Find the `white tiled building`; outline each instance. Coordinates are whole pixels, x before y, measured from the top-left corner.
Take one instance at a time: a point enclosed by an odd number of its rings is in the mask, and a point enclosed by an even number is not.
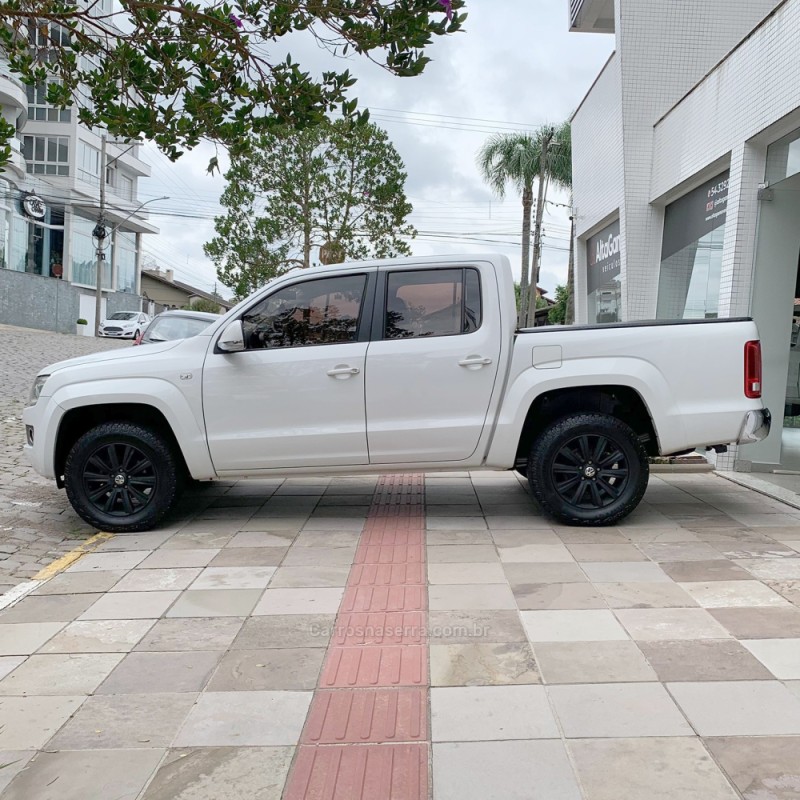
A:
[[[76,109],[61,110],[47,104],[45,86],[24,86],[0,56],[0,109],[5,120],[16,123],[18,138],[12,142],[12,161],[0,175],[0,268],[5,271],[23,273],[69,284],[78,290],[70,293],[70,300],[78,303],[75,313],[91,322],[86,331],[92,332],[94,317],[94,295],[96,284],[96,248],[91,233],[98,219],[101,154],[101,135],[78,123]],[[140,178],[150,176],[150,166],[140,159],[139,146],[109,141],[107,149],[108,167],[106,174],[107,228],[111,232],[101,276],[106,310],[140,309],[140,255],[142,234],[157,232],[142,213],[134,213],[140,204],[138,196]],[[0,271],[5,290],[30,295],[31,301],[45,304],[40,315],[45,321],[51,317],[47,306],[57,294],[48,283],[32,281]],[[0,309],[0,321],[20,322],[18,302]],[[39,198],[34,214],[24,199],[32,194]],[[30,324],[37,324],[35,313]],[[74,319],[68,324],[74,330]]]
[[[746,469],[800,468],[800,398],[800,310],[794,319],[794,298],[800,295],[800,0],[706,0],[699,2],[664,0],[570,0],[571,30],[614,35],[616,49],[573,117],[573,133],[576,230],[576,315],[579,322],[707,318],[752,315],[759,325],[764,353],[764,397],[774,416],[773,434],[764,442],[719,459],[718,466]]]

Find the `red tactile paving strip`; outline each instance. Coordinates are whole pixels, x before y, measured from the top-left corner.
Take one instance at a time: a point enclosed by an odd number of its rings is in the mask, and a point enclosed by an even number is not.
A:
[[[424,549],[424,480],[420,474],[381,477],[358,547],[320,679],[283,796],[284,800],[428,800],[428,689],[427,602]]]

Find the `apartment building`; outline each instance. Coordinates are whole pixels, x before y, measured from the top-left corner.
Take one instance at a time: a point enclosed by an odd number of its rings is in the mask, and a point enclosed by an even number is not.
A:
[[[570,30],[614,37],[615,50],[573,116],[573,160],[576,237],[575,308],[578,322],[600,323],[644,319],[705,319],[751,315],[759,325],[764,353],[764,398],[774,417],[773,433],[764,442],[737,449],[717,460],[718,468],[800,471],[800,273],[800,57],[800,0],[706,0],[699,2],[665,0],[569,0]]]

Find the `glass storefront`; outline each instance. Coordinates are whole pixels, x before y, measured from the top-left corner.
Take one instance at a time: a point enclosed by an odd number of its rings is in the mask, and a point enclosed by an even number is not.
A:
[[[91,234],[97,222],[74,214],[72,218],[71,238],[72,250],[72,282],[93,288],[96,284],[96,248]],[[111,254],[110,247],[105,251],[106,257],[103,262],[102,277],[102,288],[111,289]]]
[[[39,202],[37,214],[33,217],[26,214],[24,202],[13,202],[6,206],[0,206],[0,267],[12,270],[53,277],[60,277],[63,271],[62,258],[64,239],[64,208],[59,206],[50,206],[34,198]],[[22,195],[29,198],[34,195]]]
[[[721,269],[728,197],[729,172],[727,171],[693,190],[666,207],[665,212],[657,308],[657,319],[709,319],[718,317]]]
[[[620,222],[617,220],[587,240],[587,278],[588,300],[588,322],[593,323],[612,323],[621,321],[621,291]]]
[[[114,243],[116,263],[116,290],[122,292],[135,293],[136,287],[136,233],[117,231],[114,238]]]

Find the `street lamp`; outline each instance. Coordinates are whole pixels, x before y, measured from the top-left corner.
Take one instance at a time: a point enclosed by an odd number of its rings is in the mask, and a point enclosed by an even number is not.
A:
[[[96,338],[99,332],[102,303],[102,263],[105,259],[105,252],[104,242],[110,233],[106,230],[106,221],[104,216],[105,204],[105,187],[104,174],[101,174],[101,208],[99,217],[92,234],[97,243],[96,250],[96,282],[95,327],[94,334]],[[111,233],[115,232],[118,228],[145,206],[153,202],[170,199],[167,195],[162,197],[152,198],[142,203],[112,228]]]

